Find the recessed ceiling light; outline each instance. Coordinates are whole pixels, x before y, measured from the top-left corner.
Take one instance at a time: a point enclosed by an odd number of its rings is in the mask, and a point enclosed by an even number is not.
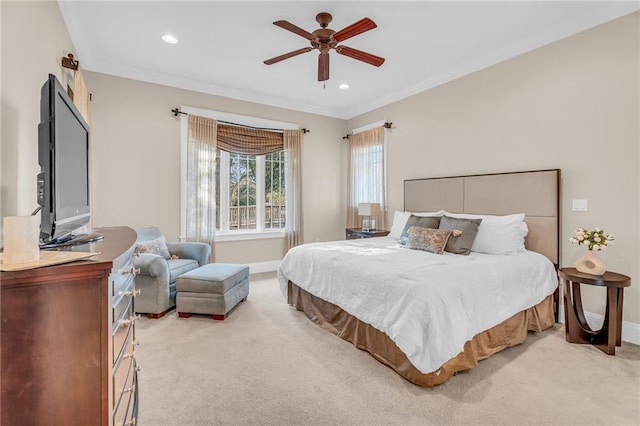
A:
[[[178,39],[172,35],[170,34],[166,34],[162,36],[162,40],[167,43],[170,44],[174,44],[178,43]]]
[[[338,86],[341,89],[345,90],[349,88],[350,87],[347,83],[343,83]]]

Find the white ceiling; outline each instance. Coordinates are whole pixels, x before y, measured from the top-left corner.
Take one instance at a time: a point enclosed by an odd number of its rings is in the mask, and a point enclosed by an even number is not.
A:
[[[472,2],[314,1],[195,1],[73,1],[59,0],[59,4],[82,67],[88,70],[345,119],[371,110],[637,10],[638,1],[569,1],[565,2],[533,1]],[[317,82],[317,50],[268,66],[263,64],[263,60],[310,45],[307,40],[272,24],[275,20],[286,20],[310,32],[319,28],[314,16],[321,11],[332,13],[333,21],[329,27],[337,31],[366,16],[374,20],[379,27],[341,43],[387,59],[380,69],[331,51],[330,79],[325,84]],[[176,45],[165,44],[160,38],[169,32],[180,40]],[[336,86],[344,81],[352,87],[342,91]]]

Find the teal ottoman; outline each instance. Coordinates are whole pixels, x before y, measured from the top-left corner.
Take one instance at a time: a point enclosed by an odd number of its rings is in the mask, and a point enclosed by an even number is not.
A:
[[[224,320],[229,313],[240,303],[247,299],[249,292],[249,266],[240,264],[211,263],[190,271],[178,277],[176,283],[177,294],[176,299],[176,307],[179,317],[187,318],[194,314],[204,314],[211,315],[216,320]]]

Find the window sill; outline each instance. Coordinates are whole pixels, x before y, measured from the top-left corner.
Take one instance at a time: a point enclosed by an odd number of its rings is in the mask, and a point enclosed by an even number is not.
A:
[[[285,238],[285,233],[282,229],[277,231],[247,232],[238,232],[216,233],[216,242],[238,241],[247,240],[270,239],[281,238]]]

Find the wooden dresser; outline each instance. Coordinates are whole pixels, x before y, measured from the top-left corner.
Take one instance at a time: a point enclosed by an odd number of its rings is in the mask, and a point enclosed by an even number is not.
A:
[[[102,241],[66,248],[65,250],[101,252],[89,260],[23,271],[0,273],[1,395],[1,425],[41,425],[48,424],[71,425],[136,425],[138,403],[137,368],[134,354],[135,338],[133,252],[137,232],[127,227],[95,229],[105,237]]]

